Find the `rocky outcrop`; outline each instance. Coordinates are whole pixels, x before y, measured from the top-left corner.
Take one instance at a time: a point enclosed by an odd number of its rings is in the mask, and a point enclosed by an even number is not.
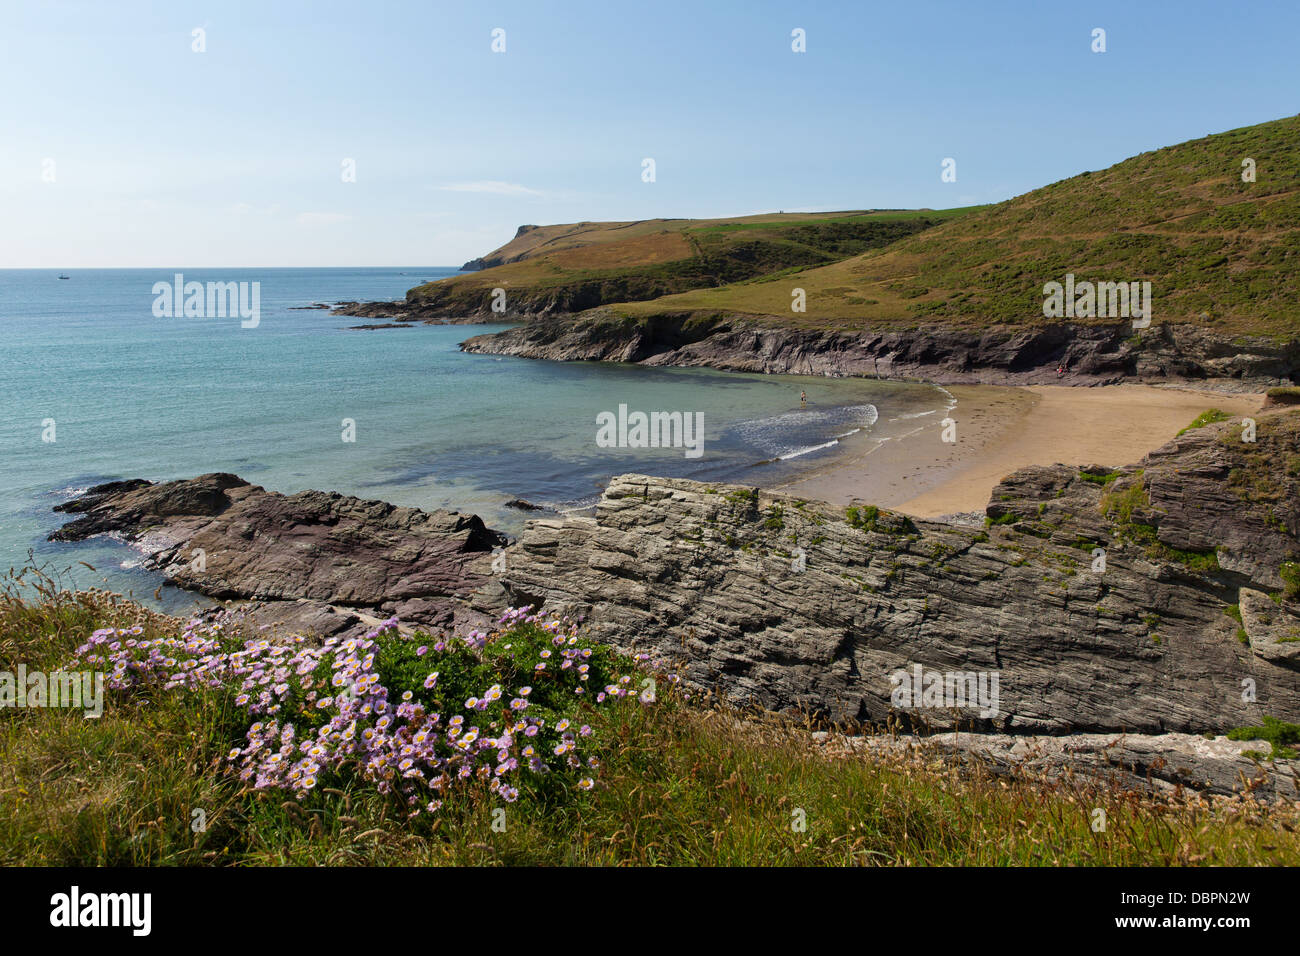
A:
[[[489,552],[507,541],[475,516],[443,511],[429,512],[314,490],[288,496],[266,491],[233,475],[216,473],[188,480],[155,484],[138,480],[100,485],[55,510],[80,516],[51,535],[52,540],[74,541],[100,534],[116,534],[144,552],[146,566],[159,570],[171,583],[217,598],[262,601],[267,622],[298,626],[313,632],[335,632],[371,616],[396,616],[412,624],[452,624],[467,614],[465,599],[488,579]]]
[[[1134,467],[1119,469],[1034,468],[1015,473],[994,490],[986,530],[906,519],[870,509],[848,511],[755,489],[624,474],[611,482],[593,517],[533,521],[506,557],[505,571],[476,597],[483,610],[526,603],[584,618],[596,636],[628,652],[645,653],[679,667],[689,684],[714,690],[731,704],[777,710],[808,710],[839,721],[883,722],[891,718],[929,727],[961,726],[1012,734],[1217,732],[1259,722],[1264,715],[1300,721],[1300,667],[1276,629],[1291,627],[1294,609],[1279,603],[1267,632],[1256,625],[1257,593],[1277,590],[1279,562],[1299,556],[1300,413],[1261,417],[1256,443],[1241,442],[1241,422],[1228,422],[1187,432]],[[932,688],[930,675],[967,675],[986,684],[948,678],[948,696],[901,698],[895,694],[920,667],[919,684]],[[996,674],[998,699],[964,707],[958,691],[990,690]],[[1251,607],[1243,642],[1232,605]]]
[[[1274,384],[1287,383],[1300,369],[1300,340],[1280,344],[1268,338],[1226,338],[1192,325],[1157,325],[1137,335],[1128,321],[1109,324],[1053,324],[1035,327],[998,326],[976,329],[935,324],[917,329],[842,330],[785,328],[753,315],[702,316],[690,313],[666,313],[636,320],[623,319],[603,309],[581,315],[541,318],[495,334],[474,336],[462,343],[462,350],[557,360],[613,361],[672,366],[700,366],[736,371],[931,380],[940,384],[1105,384],[1128,380],[1184,380]]]
[[[1269,758],[1270,745],[1263,741],[1235,741],[1222,736],[1173,733],[1154,735],[1116,734],[1081,734],[1045,737],[996,734],[945,733],[921,737],[884,734],[848,737],[822,731],[813,733],[814,740],[833,754],[868,755],[906,753],[978,766],[999,776],[1025,773],[1051,781],[1084,778],[1110,788],[1167,792],[1182,788],[1223,796],[1249,791],[1260,800],[1300,800],[1300,760]]]
[[[1264,408],[1286,407],[1292,407],[1300,405],[1300,388],[1293,387],[1281,387],[1270,389],[1266,392]]]
[[[1266,594],[1244,587],[1240,592],[1239,609],[1245,638],[1257,657],[1287,668],[1300,670],[1300,616],[1275,602]]]
[[[537,511],[548,510],[545,506],[536,504],[520,498],[516,498],[506,502],[504,507],[525,511]]]
[[[420,303],[403,300],[384,302],[341,302],[336,304],[329,314],[357,318],[390,319],[392,322],[372,323],[350,326],[351,329],[370,330],[404,327],[417,323],[432,324],[471,324],[484,322],[484,318],[476,314],[457,317],[445,315],[441,310],[428,307]]]
[[[466,272],[473,271],[479,271],[528,258],[529,250],[513,255],[503,255],[499,249],[497,252],[484,257],[478,257],[463,264],[461,270]],[[537,225],[526,224],[519,226],[513,239],[517,240],[524,235],[537,229]]]

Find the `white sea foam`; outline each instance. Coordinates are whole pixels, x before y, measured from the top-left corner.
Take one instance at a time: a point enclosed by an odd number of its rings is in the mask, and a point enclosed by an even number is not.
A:
[[[91,486],[71,486],[53,490],[50,494],[57,497],[70,498],[80,497],[88,492]]]
[[[880,414],[874,404],[857,405],[795,410],[740,423],[735,430],[744,441],[766,456],[766,460],[784,461],[835,446],[841,439],[872,427],[878,420]],[[809,445],[792,444],[790,440],[795,434],[812,432],[826,435],[830,428],[844,425],[852,426],[844,431],[830,434],[828,440]]]
[[[839,444],[839,440],[835,439],[821,444],[797,450],[784,455],[778,456],[777,460],[787,460],[799,457],[816,451],[835,446]]]

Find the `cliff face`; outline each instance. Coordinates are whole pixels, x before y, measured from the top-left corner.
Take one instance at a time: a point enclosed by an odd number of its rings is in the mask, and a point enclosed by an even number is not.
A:
[[[509,244],[484,257],[478,257],[467,262],[461,267],[462,271],[479,271],[499,266],[523,258],[527,255],[527,251],[511,254],[507,253]],[[526,224],[519,226],[514,237],[514,241],[540,227],[534,225]]]
[[[735,371],[891,378],[922,378],[942,384],[1104,384],[1127,380],[1232,380],[1260,385],[1285,383],[1300,371],[1300,341],[1277,342],[1263,338],[1228,338],[1191,325],[1156,325],[1137,334],[1128,321],[1104,325],[1061,323],[1031,328],[1001,326],[981,330],[939,325],[907,330],[852,331],[781,328],[752,316],[701,316],[675,312],[632,321],[598,311],[575,317],[539,319],[496,334],[471,337],[461,344],[464,351],[558,360],[616,361],[669,366],[701,366]]]
[[[715,689],[730,702],[779,710],[803,708],[838,719],[883,721],[902,712],[933,727],[952,723],[951,708],[900,708],[890,703],[898,671],[998,674],[1000,698],[994,716],[981,717],[977,706],[958,709],[963,724],[1012,733],[1220,731],[1271,716],[1300,719],[1300,618],[1294,605],[1275,603],[1281,560],[1300,556],[1296,443],[1300,414],[1261,419],[1257,445],[1242,443],[1234,422],[1189,432],[1136,466],[1115,473],[1054,467],[1018,471],[994,491],[988,531],[863,512],[845,514],[822,504],[737,487],[628,475],[613,480],[593,517],[534,521],[508,556],[506,570],[478,599],[481,607],[532,603],[557,613],[582,614],[597,636],[619,647],[676,662],[691,684]],[[1105,564],[1099,570],[1093,548],[1105,549]],[[1239,604],[1244,626],[1228,615]]]

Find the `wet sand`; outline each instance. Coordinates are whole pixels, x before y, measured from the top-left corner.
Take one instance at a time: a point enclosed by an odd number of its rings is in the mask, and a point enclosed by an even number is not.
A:
[[[1263,403],[1263,394],[1238,394],[1128,384],[1093,388],[1057,386],[949,386],[956,403],[947,414],[955,425],[956,442],[944,442],[943,413],[909,421],[890,419],[884,408],[874,437],[811,476],[780,486],[782,492],[846,505],[857,502],[874,504],[922,517],[984,510],[995,485],[1007,474],[1030,464],[1053,464],[1118,466],[1133,463],[1169,440],[1207,408],[1217,408],[1234,415],[1255,414]]]

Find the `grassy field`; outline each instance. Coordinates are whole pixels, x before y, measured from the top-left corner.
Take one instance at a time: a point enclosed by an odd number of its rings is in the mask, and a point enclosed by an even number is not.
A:
[[[814,214],[774,214],[718,220],[650,220],[621,223],[584,223],[535,227],[484,258],[506,263],[482,271],[422,285],[408,292],[408,301],[469,312],[486,307],[493,288],[506,289],[510,311],[534,311],[556,303],[565,311],[574,311],[618,301],[643,299],[699,288],[718,286],[789,269],[825,264],[884,246],[969,212],[965,209],[945,210],[873,211]]]
[[[903,757],[882,759],[835,755],[811,744],[806,727],[751,715],[750,720],[667,691],[654,701],[593,711],[592,726],[601,765],[593,790],[544,787],[507,806],[478,787],[450,792],[440,811],[410,819],[403,802],[358,778],[331,780],[301,799],[285,791],[251,789],[223,768],[223,755],[241,740],[247,724],[227,689],[200,692],[155,690],[110,696],[102,718],[56,709],[0,710],[0,865],[538,864],[543,865],[1062,865],[1295,864],[1300,858],[1297,810],[1262,806],[1250,797],[1210,802],[1190,795],[1162,800],[1072,783],[1050,785],[1027,778],[997,779],[971,769]],[[100,626],[140,626],[140,640],[177,633],[181,624],[104,593],[69,593],[37,577],[42,595],[22,597],[10,586],[0,600],[0,670],[57,668]],[[1098,807],[1107,813],[1104,833],[1090,826]]]
[[[834,263],[617,307],[630,315],[686,310],[752,313],[778,317],[784,324],[826,327],[949,325],[1042,324],[1043,285],[1072,273],[1081,281],[1152,281],[1156,323],[1186,321],[1224,332],[1290,336],[1300,328],[1300,154],[1300,118],[1292,117],[1211,136],[1138,155],[1100,172],[1087,172],[995,205],[982,207],[924,232]],[[792,288],[805,289],[807,313],[792,313]],[[1256,182],[1242,182],[1243,159],[1256,162]]]

